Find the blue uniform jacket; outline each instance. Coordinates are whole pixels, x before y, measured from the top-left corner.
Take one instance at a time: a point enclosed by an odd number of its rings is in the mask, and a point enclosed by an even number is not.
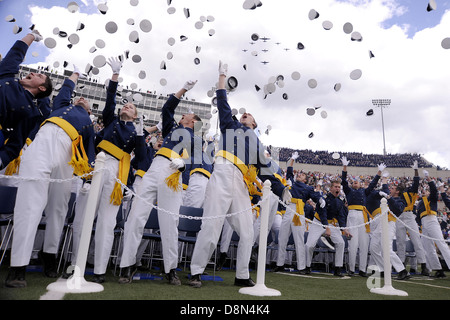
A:
[[[57,117],[64,119],[72,125],[78,132],[82,136],[84,148],[88,157],[88,160],[91,165],[95,160],[95,148],[94,144],[95,134],[93,124],[87,111],[82,106],[71,104],[72,93],[76,84],[69,79],[65,79],[60,91],[53,101],[53,109],[48,118]]]
[[[328,220],[337,219],[340,227],[345,228],[346,226],[346,216],[345,207],[344,203],[340,197],[335,197],[332,193],[328,193],[325,197],[326,204],[325,208],[326,214],[326,219],[320,218],[322,225],[328,225]],[[320,212],[319,215],[320,217]]]
[[[254,165],[258,171],[258,177],[263,181],[270,179],[272,191],[281,198],[285,186],[273,175],[278,171],[271,160],[265,157],[264,152],[264,148],[253,130],[243,125],[238,121],[233,119],[230,107],[227,100],[226,89],[220,89],[216,91],[218,112],[220,124],[221,135],[220,142],[220,150],[224,150],[239,158],[245,165]]]
[[[144,136],[137,136],[134,124],[130,121],[122,121],[119,117],[115,115],[116,101],[116,94],[118,82],[114,81],[110,81],[107,90],[107,96],[105,106],[102,112],[104,127],[96,136],[96,146],[103,140],[107,140],[125,152],[130,153],[134,150],[135,157],[137,157],[137,161],[142,161],[146,155],[145,144],[145,140]]]
[[[12,47],[0,63],[0,125],[3,131],[0,140],[0,157],[2,161],[2,167],[7,166],[9,162],[18,157],[30,133],[36,126],[42,122],[43,116],[36,104],[34,96],[20,84],[16,76],[19,71],[19,66],[23,61],[29,46],[25,42],[18,40]],[[4,145],[5,139],[8,139],[8,143]]]
[[[430,193],[428,197],[427,196],[430,205],[430,209],[433,211],[437,212],[438,206],[438,192],[435,184],[433,180],[428,183],[430,189]],[[416,220],[421,226],[421,221],[420,214],[425,211],[426,211],[424,202],[423,198],[419,198],[419,202],[416,209]]]
[[[363,188],[355,189],[351,188],[348,184],[347,177],[347,171],[342,171],[342,182],[343,190],[346,196],[348,205],[359,205],[366,206],[366,198],[377,185],[380,178],[380,176],[376,175],[369,184],[368,188]]]

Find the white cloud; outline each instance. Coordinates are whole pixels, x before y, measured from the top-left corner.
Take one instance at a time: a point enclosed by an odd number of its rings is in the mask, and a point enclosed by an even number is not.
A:
[[[109,12],[104,16],[91,8],[99,3],[86,0],[82,3],[90,8],[85,12],[71,13],[64,7],[42,8],[35,6],[31,8],[32,20],[45,37],[54,37],[59,43],[49,54],[45,63],[68,61],[83,69],[98,53],[107,57],[121,54],[129,48],[131,56],[138,53],[143,59],[139,64],[127,60],[121,73],[125,84],[137,83],[142,89],[168,93],[175,91],[188,79],[199,79],[198,85],[187,96],[203,102],[210,102],[207,92],[216,84],[218,59],[229,64],[229,75],[237,76],[239,88],[229,95],[230,106],[238,108],[244,107],[256,116],[262,132],[269,123],[273,128],[268,136],[263,134],[262,139],[267,144],[304,149],[339,151],[359,151],[367,153],[383,153],[380,109],[372,106],[371,99],[390,98],[392,102],[389,108],[384,109],[386,148],[389,153],[419,152],[438,165],[450,167],[450,145],[448,139],[450,116],[448,109],[449,94],[447,87],[450,76],[446,69],[450,52],[440,46],[441,40],[450,34],[450,13],[445,13],[437,27],[421,30],[409,39],[405,25],[382,29],[383,21],[403,14],[407,9],[394,1],[297,1],[293,0],[265,1],[262,7],[252,10],[243,10],[241,1],[200,0],[187,2],[173,1],[174,14],[168,14],[166,1],[142,1],[135,7],[122,0],[107,1]],[[85,24],[85,29],[78,32],[81,42],[68,49],[67,40],[51,34],[54,27],[73,34],[79,21]],[[280,74],[285,77],[284,86],[264,99],[262,91],[256,93],[255,84],[263,88],[270,78]],[[348,21],[363,35],[363,42],[350,41],[350,36],[344,33],[342,27]],[[139,30],[139,23],[142,19],[151,20],[153,28],[148,34]],[[107,46],[92,54],[88,52],[98,38],[105,40]],[[109,21],[115,21],[119,27],[115,34],[107,34],[104,26]],[[202,29],[195,29],[195,23],[202,17],[213,16],[216,20],[209,22],[205,21]],[[128,34],[135,29],[141,36],[138,44],[129,42]],[[362,69],[362,77],[355,81],[348,77],[353,69]],[[266,42],[259,40],[250,45],[252,33],[271,38]],[[320,12],[320,17],[312,21],[308,19],[308,11],[313,8]],[[98,76],[104,82],[111,74],[107,64]],[[321,106],[315,116],[307,116],[306,107]],[[321,27],[324,20],[333,22],[333,28],[327,32]],[[318,87],[311,90],[306,83],[311,78],[317,79]],[[296,81],[291,78],[292,71],[299,71],[302,77]],[[148,78],[140,81],[138,73],[145,69]],[[343,85],[338,93],[332,89],[337,81]],[[159,83],[160,78],[166,78],[169,84],[163,88]],[[296,50],[298,41],[306,45],[304,50]],[[167,41],[170,36],[176,39],[175,45],[170,46]],[[367,117],[365,111],[374,108],[375,115]],[[183,11],[186,6],[190,12],[190,18],[185,18]],[[160,63],[164,60],[168,70],[160,70]],[[328,112],[326,120],[320,117],[322,109]],[[128,18],[134,18],[135,26],[126,23]],[[167,52],[173,52],[174,59],[167,60]],[[369,59],[368,50],[373,50],[375,58]],[[201,62],[198,66],[192,62],[197,56]],[[281,98],[282,93],[288,93],[288,101]],[[215,35],[208,36],[208,29],[214,29]],[[189,38],[185,41],[180,41],[181,34]],[[201,52],[196,54],[196,46],[201,46]],[[314,138],[308,138],[309,132],[314,132]],[[252,56],[251,51],[258,51],[258,56]]]

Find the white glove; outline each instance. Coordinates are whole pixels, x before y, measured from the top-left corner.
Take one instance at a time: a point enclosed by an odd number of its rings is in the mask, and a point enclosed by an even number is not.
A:
[[[182,172],[184,171],[185,167],[185,163],[183,159],[179,158],[176,158],[172,159],[170,164],[170,168],[174,170],[178,170]]]
[[[326,204],[326,201],[322,198],[319,199],[320,208],[324,208]]]
[[[86,77],[87,76],[83,75],[76,65],[73,65],[74,70],[73,73],[76,74],[74,73],[78,74],[79,79],[85,79]]]
[[[344,155],[341,159],[343,166],[348,166],[349,162],[345,156]]]
[[[381,163],[378,165],[378,169],[379,171],[383,171],[386,167],[387,166],[383,163]]]
[[[388,197],[388,194],[382,191],[380,191],[379,194],[380,196],[385,198]]]
[[[299,156],[298,152],[297,151],[293,153],[291,157],[293,160],[296,160]]]
[[[382,173],[382,177],[389,177],[390,173],[387,171],[383,171]]]
[[[38,42],[42,40],[43,40],[43,36],[40,34],[38,30],[33,30],[29,33],[34,36],[34,41]]]
[[[222,64],[222,62],[223,61],[219,60],[219,75],[222,75],[227,76],[228,69],[228,65],[226,64]]]
[[[423,170],[423,173],[425,177],[429,177],[429,172],[427,170]]]
[[[119,74],[122,67],[122,61],[119,61],[121,60],[115,57],[111,57],[113,58],[109,58],[107,63],[109,64],[113,72],[113,74]]]
[[[159,131],[162,131],[162,121],[159,121],[156,126]]]
[[[416,161],[418,160],[414,161],[413,165],[411,166],[414,170],[418,169],[418,161]]]
[[[284,189],[282,193],[282,201],[286,204],[292,203],[291,202],[292,196],[290,192],[288,187],[284,188]]]
[[[195,85],[197,82],[197,80],[193,81],[194,80],[190,80],[188,81],[184,84],[183,89],[185,89],[187,91],[191,90]]]
[[[143,118],[141,115],[138,120],[139,120],[138,124],[135,124],[135,127],[137,136],[143,136],[144,134],[143,130],[144,130]]]

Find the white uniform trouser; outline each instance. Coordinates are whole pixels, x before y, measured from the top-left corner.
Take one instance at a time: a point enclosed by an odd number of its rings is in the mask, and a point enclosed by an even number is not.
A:
[[[234,231],[231,226],[228,220],[224,220],[224,222],[220,239],[220,250],[218,250],[222,253],[226,253],[228,252],[232,237]]]
[[[203,217],[218,217],[210,219],[203,219],[200,232],[198,234],[197,241],[194,248],[191,265],[191,275],[202,274],[211,256],[216,249],[225,219],[227,214],[233,214],[226,218],[230,224],[232,229],[236,231],[240,238],[237,250],[236,273],[236,278],[241,279],[248,279],[250,276],[248,267],[250,259],[253,242],[253,226],[251,204],[246,184],[244,182],[242,173],[236,166],[227,160],[219,157],[216,158],[215,167],[207,187],[205,198]]]
[[[171,270],[176,268],[178,263],[178,227],[179,211],[182,201],[182,193],[171,190],[164,180],[174,172],[170,167],[170,160],[162,156],[156,156],[153,161],[149,169],[144,175],[138,190],[138,194],[134,198],[130,212],[124,228],[124,247],[120,264],[121,269],[135,264],[137,251],[142,239],[144,227],[149,217],[152,208],[151,205],[157,203],[158,208],[158,218],[160,229],[165,272],[167,273]],[[179,182],[181,185],[181,174]]]
[[[347,218],[347,227],[352,236],[348,243],[349,266],[349,270],[355,272],[356,258],[359,248],[359,270],[365,272],[367,267],[368,254],[369,244],[369,233],[366,232],[364,217],[362,211],[353,209],[349,211]],[[353,227],[359,225],[357,226],[361,226],[356,228]]]
[[[203,208],[206,189],[209,180],[210,179],[203,174],[198,172],[194,172],[189,179],[189,184],[186,190],[183,195],[183,205],[185,206],[199,208]]]
[[[305,269],[306,265],[306,251],[305,246],[304,235],[306,228],[306,223],[304,215],[300,215],[300,219],[301,225],[296,227],[292,221],[296,211],[296,204],[292,203],[287,206],[286,211],[283,216],[278,236],[278,249],[277,266],[283,266],[285,262],[286,256],[286,250],[289,238],[292,231],[294,242],[297,261],[297,269],[301,270]]]
[[[436,245],[440,252],[447,265],[450,266],[450,249],[448,245],[445,241],[443,237],[441,228],[436,216],[431,214],[425,216],[421,218],[423,238],[424,247],[430,266],[431,270],[438,270],[443,269],[437,257],[435,245]]]
[[[385,271],[384,270],[384,264],[382,242],[383,241],[382,234],[382,222],[380,218],[378,219],[374,219],[371,223],[371,231],[370,250],[371,256],[373,260],[381,272]],[[401,260],[397,254],[393,251],[393,247],[392,243],[395,236],[396,230],[396,221],[388,221],[388,232],[389,242],[390,260],[391,264],[397,272],[401,272],[405,268]]]
[[[71,191],[71,178],[73,174],[73,168],[67,163],[71,160],[72,142],[68,135],[59,126],[47,122],[38,132],[33,143],[29,146],[22,156],[19,173],[19,177],[43,179],[69,179],[64,182],[50,182],[43,180],[22,180],[18,187],[14,216],[14,226],[11,259],[11,266],[23,266],[29,264],[38,224],[41,220],[44,209],[46,216],[46,228],[43,251],[47,253],[57,254],[65,220]]]
[[[272,192],[270,192],[270,203],[269,207],[268,228],[268,232],[270,232],[273,223],[277,212],[278,206],[278,201],[279,197],[277,196]],[[254,225],[254,243],[257,244],[259,243],[259,239],[261,220],[261,215],[259,215],[259,217],[255,220]]]
[[[311,266],[312,259],[315,248],[319,238],[322,236],[325,231],[324,227],[320,225],[321,222],[315,217],[313,223],[309,224],[309,232],[306,244],[306,266],[309,267]],[[330,237],[334,244],[335,250],[335,260],[334,265],[337,267],[342,267],[343,265],[345,243],[342,237],[340,229],[330,226],[331,233]]]
[[[402,213],[397,219],[402,221],[396,221],[396,238],[397,254],[403,263],[405,262],[406,254],[406,245],[407,231],[413,244],[416,255],[417,261],[419,263],[424,263],[426,262],[424,250],[419,232],[419,229],[416,220],[416,215],[412,212],[408,211]]]
[[[116,182],[117,173],[119,169],[119,160],[107,153],[105,153],[106,156],[104,164],[105,171],[102,176],[101,188],[99,192],[95,215],[97,219],[95,225],[94,244],[94,274],[104,274],[106,271],[114,240],[114,229],[116,225],[116,221],[120,206],[114,205],[111,201],[110,197]],[[81,234],[81,230],[84,218],[86,202],[88,197],[89,189],[80,190],[79,199],[76,210],[73,227],[74,231],[74,252],[77,252],[78,245]],[[76,259],[76,254],[72,256]]]

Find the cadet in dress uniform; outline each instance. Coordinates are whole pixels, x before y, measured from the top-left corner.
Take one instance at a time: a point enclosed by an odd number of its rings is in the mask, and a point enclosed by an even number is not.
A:
[[[187,172],[189,176],[187,180],[187,186],[183,196],[183,205],[190,207],[203,208],[206,188],[213,170],[213,166],[211,160],[202,149],[206,142],[196,135],[194,140],[194,149],[191,155],[192,162],[187,165],[185,172]]]
[[[377,185],[381,174],[385,167],[384,163],[379,165],[377,174],[370,183],[367,188],[363,188],[359,180],[355,179],[353,182],[352,187],[349,186],[347,179],[347,167],[349,163],[346,157],[342,157],[341,160],[343,165],[342,180],[343,190],[346,196],[348,205],[347,227],[351,229],[352,237],[348,244],[349,260],[349,273],[350,275],[354,274],[358,249],[359,249],[359,275],[366,276],[366,272],[368,256],[370,226],[367,224],[364,226],[360,226],[361,225],[368,222],[369,217],[369,213],[366,207],[366,198]],[[355,231],[351,228],[355,226],[359,226]]]
[[[130,169],[131,153],[132,151],[139,160],[146,156],[143,128],[143,118],[139,119],[139,123],[136,127],[133,121],[138,118],[136,106],[131,103],[127,103],[121,108],[119,116],[115,116],[117,86],[122,63],[118,58],[111,58],[107,61],[112,70],[112,76],[107,88],[107,93],[105,107],[102,112],[104,127],[96,136],[96,146],[98,151],[104,151],[106,155],[105,166],[107,173],[103,175],[103,179],[98,201],[96,215],[95,247],[94,260],[94,274],[93,281],[100,283],[105,281],[105,274],[112,248],[114,237],[114,228],[116,224],[116,217],[123,198],[123,186],[115,179],[117,178],[126,186]]]
[[[151,205],[156,203],[158,207],[158,217],[163,251],[164,269],[170,284],[180,286],[181,282],[176,273],[178,262],[178,215],[182,200],[181,172],[185,170],[185,163],[181,156],[184,150],[191,150],[194,134],[194,126],[196,122],[201,120],[196,114],[184,114],[178,124],[174,118],[175,110],[184,94],[195,86],[196,81],[188,81],[178,92],[170,96],[162,109],[162,135],[164,139],[162,147],[156,154],[149,169],[144,175],[137,194],[133,202],[124,230],[124,247],[120,264],[121,269],[119,283],[131,283],[133,276],[136,271],[136,253],[142,238],[144,227],[149,217]]]
[[[344,203],[340,198],[341,183],[337,180],[331,181],[331,182],[330,191],[324,196],[326,204],[324,210],[318,210],[314,215],[313,222],[309,226],[309,232],[306,244],[306,264],[307,268],[310,268],[315,247],[319,238],[323,235],[329,236],[335,245],[334,275],[338,276],[342,276],[341,269],[343,267],[345,243],[342,237],[342,234],[347,237],[351,236],[349,230],[345,229],[341,232],[339,228],[346,228],[346,216],[344,208]],[[328,227],[331,223],[335,228]]]
[[[311,199],[315,202],[317,211],[322,211],[325,206],[325,201],[319,192],[315,191],[314,187],[306,184],[307,180],[306,173],[299,171],[294,180],[293,165],[294,160],[291,156],[290,164],[289,162],[286,173],[286,179],[290,179],[292,182],[290,189],[292,196],[291,202],[287,207],[282,220],[278,237],[278,255],[275,272],[284,270],[284,265],[286,254],[286,250],[290,235],[292,232],[295,246],[297,262],[297,269],[301,274],[306,274],[310,271],[306,267],[306,250],[304,238],[304,234],[306,230],[306,224],[304,208],[307,201]]]
[[[25,275],[25,269],[29,262],[38,225],[44,210],[46,214],[46,230],[43,250],[44,272],[49,276],[56,277],[56,256],[64,223],[66,217],[72,182],[70,178],[74,175],[81,175],[89,173],[92,169],[90,165],[95,159],[94,134],[93,125],[89,116],[90,109],[89,102],[83,98],[78,99],[71,105],[71,96],[76,82],[81,74],[76,67],[74,72],[64,83],[53,104],[53,110],[48,119],[43,123],[34,140],[22,155],[19,178],[36,178],[38,180],[23,180],[19,185],[17,192],[17,199],[14,212],[14,228],[11,259],[11,268],[5,285],[9,287],[21,287],[26,286]],[[49,178],[67,180],[63,182],[48,182]]]
[[[396,216],[400,215],[405,206],[405,202],[399,195],[398,189],[389,187],[387,183],[387,173],[383,173],[381,190],[372,190],[366,200],[366,208],[374,219],[371,223],[371,236],[369,248],[372,258],[381,272],[385,272],[384,267],[384,261],[383,257],[385,254],[389,254],[392,267],[398,272],[397,280],[404,280],[409,278],[410,276],[397,254],[397,253],[393,251],[393,240],[395,236],[396,224]],[[381,219],[375,219],[381,212],[380,204],[383,197],[387,199],[389,210],[388,217],[389,235],[389,253],[384,253],[382,250],[382,223]]]
[[[19,80],[16,75],[29,47],[33,42],[42,40],[42,37],[37,30],[34,30],[20,40],[16,41],[14,45],[0,63],[0,169],[5,168],[10,162],[18,157],[30,133],[35,127],[37,123],[42,121],[42,114],[39,108],[35,103],[35,99],[41,99],[49,96],[52,92],[52,83],[49,77],[43,74],[37,73],[31,73]],[[5,145],[5,140],[8,140]]]
[[[416,255],[417,262],[421,264],[421,274],[428,276],[429,272],[426,267],[426,259],[422,241],[419,233],[419,229],[413,209],[418,196],[419,181],[420,181],[418,170],[418,163],[416,160],[413,164],[414,174],[412,186],[408,187],[404,191],[400,192],[400,196],[405,200],[406,204],[403,213],[397,218],[402,221],[396,221],[396,239],[397,253],[403,263],[405,263],[406,257],[406,242],[407,232],[413,244]],[[393,184],[391,187],[396,188]]]
[[[436,252],[436,246],[439,250],[448,267],[450,264],[450,249],[448,245],[444,240],[441,228],[437,218],[438,197],[438,193],[435,182],[429,177],[428,171],[423,170],[425,178],[430,189],[425,191],[425,195],[419,198],[416,214],[422,229],[424,248],[431,269],[436,270],[435,277],[445,277],[442,267]]]
[[[204,206],[203,217],[220,217],[212,219],[203,219],[200,231],[195,245],[190,268],[192,275],[189,284],[194,287],[201,287],[201,275],[217,246],[226,214],[231,213],[238,213],[227,218],[232,228],[240,237],[237,254],[235,285],[244,286],[253,286],[254,284],[249,274],[249,264],[253,243],[253,220],[249,194],[257,181],[257,176],[263,181],[270,178],[272,191],[280,197],[284,194],[284,199],[290,199],[290,193],[273,174],[275,172],[269,161],[263,156],[264,149],[253,130],[257,125],[252,115],[244,112],[239,121],[233,119],[230,106],[227,101],[227,95],[225,87],[227,72],[227,65],[219,62],[219,77],[217,95],[217,104],[221,133],[221,138],[219,150],[216,154],[214,169],[207,187]]]

